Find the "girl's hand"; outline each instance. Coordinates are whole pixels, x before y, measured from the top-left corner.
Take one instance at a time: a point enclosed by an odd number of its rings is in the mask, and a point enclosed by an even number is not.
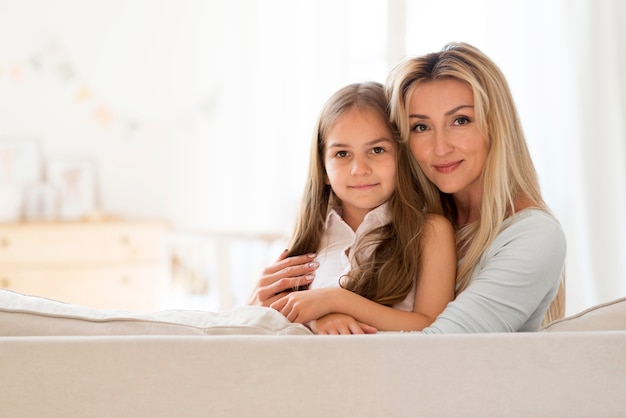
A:
[[[334,291],[340,289],[328,288],[316,289],[292,292],[282,297],[270,305],[270,307],[282,313],[289,321],[304,324],[320,318],[325,315],[332,313],[331,300]]]
[[[313,280],[315,271],[319,265],[315,260],[315,254],[309,254],[287,258],[288,251],[285,249],[276,262],[263,270],[261,278],[258,281],[248,301],[248,305],[268,306],[287,295],[294,289],[301,286],[310,284]]]
[[[334,313],[325,316],[317,320],[312,321],[308,324],[310,329],[316,334],[321,335],[338,335],[361,334],[373,334],[377,333],[377,329],[364,323],[357,321],[352,317],[348,315]]]

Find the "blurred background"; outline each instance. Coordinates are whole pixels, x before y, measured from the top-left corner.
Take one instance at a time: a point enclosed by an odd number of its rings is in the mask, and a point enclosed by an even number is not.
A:
[[[448,41],[464,41],[476,45],[497,62],[509,80],[548,204],[561,222],[567,235],[567,314],[626,295],[626,28],[626,2],[615,0],[475,0],[469,1],[365,0],[0,0],[0,233],[22,235],[27,227],[33,243],[11,253],[16,238],[2,238],[0,262],[1,286],[98,306],[98,291],[90,301],[80,297],[89,290],[90,272],[110,269],[107,259],[82,255],[80,246],[67,245],[64,255],[50,256],[51,248],[63,247],[70,227],[84,236],[100,256],[108,251],[93,228],[128,228],[115,241],[130,250],[114,257],[123,274],[118,290],[107,290],[106,278],[101,292],[113,292],[104,307],[131,309],[191,308],[219,310],[243,304],[262,268],[279,255],[292,228],[307,169],[310,137],[318,111],[328,96],[347,83],[368,80],[385,81],[388,70],[405,56],[437,51]],[[152,295],[146,304],[118,303],[125,291]],[[142,259],[142,242],[162,242],[162,247]],[[132,272],[149,265],[148,278],[136,282]],[[86,274],[70,283],[68,279],[78,268]],[[45,272],[57,271],[54,283]]]

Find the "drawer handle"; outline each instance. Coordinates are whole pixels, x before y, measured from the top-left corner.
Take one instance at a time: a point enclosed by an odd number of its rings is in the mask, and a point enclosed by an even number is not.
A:
[[[0,279],[0,287],[5,288],[10,288],[11,283],[10,279],[4,277]]]
[[[4,237],[3,236],[0,240],[0,247],[3,248],[7,248],[9,246],[9,242],[8,238]]]

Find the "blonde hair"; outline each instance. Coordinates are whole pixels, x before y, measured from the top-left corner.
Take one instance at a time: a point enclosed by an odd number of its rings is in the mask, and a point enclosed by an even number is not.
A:
[[[331,96],[321,110],[314,132],[310,153],[309,170],[299,215],[289,248],[289,255],[297,255],[318,251],[322,245],[322,239],[326,226],[326,221],[329,210],[338,200],[325,180],[324,152],[328,134],[340,117],[352,109],[373,110],[387,126],[397,149],[396,187],[388,203],[392,222],[367,233],[352,249],[355,256],[355,265],[348,274],[341,279],[341,286],[369,299],[388,306],[402,301],[411,290],[421,261],[421,253],[418,238],[424,226],[424,215],[420,210],[424,205],[423,197],[417,192],[416,184],[411,172],[411,158],[406,146],[402,145],[396,126],[390,122],[388,102],[382,84],[374,82],[350,84]]]
[[[408,58],[400,63],[390,73],[387,86],[391,109],[391,117],[398,127],[402,138],[407,142],[409,135],[408,102],[414,90],[420,83],[445,78],[452,78],[466,83],[473,91],[476,120],[481,131],[487,140],[489,149],[483,173],[483,194],[480,209],[480,220],[460,228],[457,233],[457,249],[460,259],[457,274],[457,295],[468,286],[473,271],[479,260],[500,231],[504,220],[515,213],[515,200],[526,195],[538,209],[550,212],[541,195],[538,179],[526,142],[508,83],[497,65],[475,47],[464,43],[449,43],[441,51],[418,57]],[[434,184],[429,181],[417,163],[413,159],[412,170],[425,196],[428,211],[444,214],[451,220],[455,218],[456,208],[450,195],[440,192]],[[544,323],[564,316],[564,273],[557,294],[544,319]]]

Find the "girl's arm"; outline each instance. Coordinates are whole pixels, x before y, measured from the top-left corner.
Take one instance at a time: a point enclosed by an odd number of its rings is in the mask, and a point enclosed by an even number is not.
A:
[[[344,314],[333,313],[308,323],[309,328],[316,334],[321,335],[336,335],[359,334],[375,334],[377,329],[369,325],[357,321],[353,318]]]
[[[414,312],[404,311],[382,305],[342,288],[324,288],[292,293],[271,305],[271,307],[280,311],[292,322],[307,323],[331,313],[341,313],[351,316],[357,321],[370,325],[382,331],[420,330],[432,323],[454,297],[456,266],[456,248],[453,228],[446,219],[438,215],[428,215],[422,240],[422,263],[417,279]]]

